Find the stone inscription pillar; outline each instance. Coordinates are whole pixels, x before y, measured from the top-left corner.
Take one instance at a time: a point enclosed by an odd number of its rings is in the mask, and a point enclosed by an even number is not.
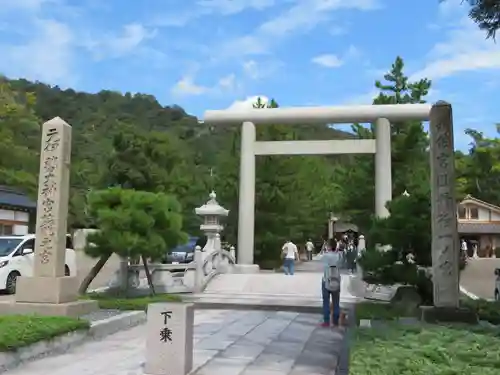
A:
[[[34,273],[34,277],[60,277],[64,276],[68,206],[69,196],[70,163],[71,153],[71,126],[58,117],[45,123],[42,128],[42,135],[37,210]]]
[[[376,150],[375,159],[375,213],[377,217],[385,217],[389,216],[389,212],[385,206],[387,202],[392,201],[392,188],[391,137],[391,126],[389,120],[380,117],[375,123]]]
[[[57,117],[43,124],[40,160],[39,185],[38,189],[36,231],[33,271],[32,277],[22,275],[17,282],[15,303],[8,306],[9,313],[78,316],[86,314],[98,308],[96,300],[78,300],[78,279],[76,273],[76,269],[72,267],[70,276],[65,276],[67,219],[68,211],[71,145],[71,127],[62,118]],[[5,307],[0,302],[0,314]]]
[[[256,139],[256,132],[255,125],[251,122],[245,122],[242,125],[241,138],[240,173],[239,196],[238,229],[237,263],[245,265],[252,265],[254,260],[254,255],[255,201],[255,166],[254,143]]]
[[[455,184],[454,146],[452,110],[450,103],[439,101],[432,108],[430,114],[430,153],[431,187],[432,233],[432,270],[434,290],[434,306],[438,307],[453,308],[459,308],[459,251],[460,247],[457,226]]]

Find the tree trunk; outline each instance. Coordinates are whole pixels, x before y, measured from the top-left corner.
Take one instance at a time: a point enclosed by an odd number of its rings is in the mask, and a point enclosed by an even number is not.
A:
[[[152,295],[155,295],[156,294],[152,280],[151,274],[148,266],[146,257],[143,255],[141,255],[145,271],[148,284],[151,291]]]
[[[109,258],[110,258],[112,254],[110,254],[112,253],[101,256],[101,257],[92,268],[87,275],[82,281],[78,291],[80,295],[84,295],[86,293],[89,286],[104,266]]]

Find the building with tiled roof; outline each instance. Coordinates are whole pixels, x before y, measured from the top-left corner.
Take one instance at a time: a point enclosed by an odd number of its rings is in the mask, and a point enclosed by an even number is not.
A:
[[[30,216],[34,217],[36,209],[36,202],[32,201],[27,195],[16,189],[6,186],[0,185],[0,235],[23,235],[28,233],[30,220]]]
[[[458,230],[460,237],[466,240],[470,246],[468,246],[470,255],[473,256],[473,248],[477,246],[479,256],[492,256],[495,248],[500,247],[500,207],[483,201],[473,197],[468,194],[458,205],[457,209],[458,223]]]

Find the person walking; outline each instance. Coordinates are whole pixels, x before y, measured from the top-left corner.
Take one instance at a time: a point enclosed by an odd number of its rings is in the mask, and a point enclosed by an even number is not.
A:
[[[311,239],[308,239],[308,240],[305,245],[307,255],[307,259],[308,261],[312,261],[314,246],[313,241],[312,243]]]
[[[291,241],[289,240],[285,242],[282,248],[283,264],[284,271],[285,275],[294,275],[295,260],[298,260],[298,250],[296,245]]]
[[[336,244],[332,244],[332,246],[322,255],[320,259],[323,263],[323,268],[324,270],[321,285],[322,292],[323,322],[321,325],[324,327],[329,327],[332,322],[334,326],[338,326],[340,314],[340,301],[341,279],[340,269],[342,261],[342,258]],[[333,314],[331,314],[330,303],[331,303],[333,310]],[[333,321],[331,321],[331,315],[333,315]]]
[[[461,250],[465,255],[466,258],[468,258],[468,246],[466,241],[464,240],[466,239],[462,239],[461,242]]]
[[[354,273],[356,269],[356,263],[357,255],[353,240],[350,240],[347,246],[346,252],[345,255],[347,266],[351,273]]]

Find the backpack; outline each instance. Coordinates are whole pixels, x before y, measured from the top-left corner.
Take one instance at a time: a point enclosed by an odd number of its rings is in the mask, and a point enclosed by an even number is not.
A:
[[[341,278],[339,269],[336,265],[332,265],[328,267],[327,273],[325,281],[325,287],[328,291],[332,292],[336,292],[340,290],[340,282]]]

